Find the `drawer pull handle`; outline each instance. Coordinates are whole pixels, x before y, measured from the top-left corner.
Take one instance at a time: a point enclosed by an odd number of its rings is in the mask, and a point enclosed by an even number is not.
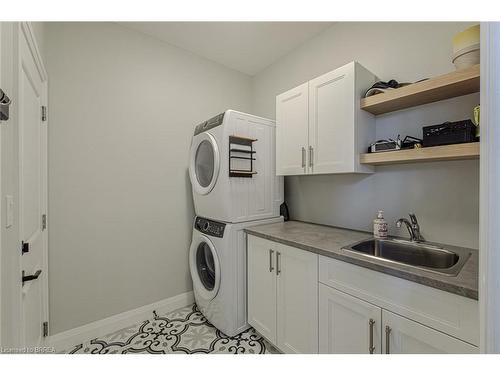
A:
[[[271,249],[269,249],[269,272],[273,272],[274,269],[273,264],[273,255],[274,251]]]
[[[374,353],[375,348],[373,344],[374,334],[374,330],[375,320],[371,319],[369,319],[369,353],[372,354]]]
[[[386,343],[386,354],[390,354],[390,338],[391,328],[388,326],[385,327]]]

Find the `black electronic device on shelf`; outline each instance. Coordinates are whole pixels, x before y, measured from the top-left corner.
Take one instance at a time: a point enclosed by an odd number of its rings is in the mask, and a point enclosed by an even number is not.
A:
[[[424,147],[439,146],[444,145],[473,142],[476,141],[476,127],[471,120],[461,120],[463,121],[451,122],[446,122],[441,124],[423,127],[423,143]]]

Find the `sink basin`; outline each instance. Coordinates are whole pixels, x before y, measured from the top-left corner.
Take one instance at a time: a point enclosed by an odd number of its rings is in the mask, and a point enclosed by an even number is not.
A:
[[[370,239],[355,243],[343,249],[370,257],[373,257],[386,262],[397,263],[430,271],[450,275],[457,275],[471,254],[464,249],[456,248],[452,250],[431,244],[414,242],[395,239]]]

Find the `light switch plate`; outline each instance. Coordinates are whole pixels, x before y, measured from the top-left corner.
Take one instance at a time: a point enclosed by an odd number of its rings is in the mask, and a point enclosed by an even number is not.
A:
[[[7,195],[5,196],[6,204],[6,223],[5,225],[7,229],[13,225],[14,217],[14,200],[12,195]]]

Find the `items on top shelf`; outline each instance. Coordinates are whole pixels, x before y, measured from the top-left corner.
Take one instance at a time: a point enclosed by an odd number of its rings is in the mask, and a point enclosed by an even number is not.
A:
[[[453,54],[452,61],[456,68],[457,69],[464,69],[480,63],[480,27],[479,24],[470,27],[454,36],[453,41]]]
[[[229,136],[229,177],[239,177],[250,178],[257,173],[254,169],[254,164],[256,152],[253,148],[253,142],[257,141],[257,139],[233,135],[234,136]]]
[[[429,79],[391,90],[386,92],[361,99],[361,109],[377,115],[429,103],[473,93],[479,92],[480,86],[480,68],[478,64],[474,66]]]

